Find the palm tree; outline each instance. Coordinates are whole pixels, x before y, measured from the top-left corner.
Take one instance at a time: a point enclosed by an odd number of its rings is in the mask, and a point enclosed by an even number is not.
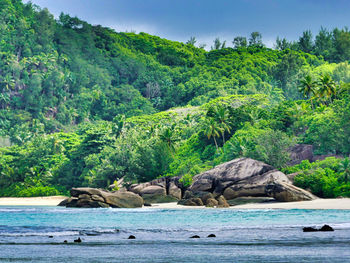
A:
[[[217,122],[212,118],[207,118],[206,120],[205,118],[204,128],[204,132],[207,136],[209,140],[212,136],[213,137],[216,148],[217,152],[218,150],[218,143],[217,145],[216,137],[219,137],[222,130],[222,128],[218,126]]]
[[[221,133],[223,140],[223,146],[225,143],[225,131],[230,132],[231,130],[229,123],[229,114],[227,110],[224,106],[219,105],[214,108],[214,115],[216,120],[219,124],[219,126],[221,129]]]
[[[349,158],[344,158],[340,163],[339,171],[343,173],[341,178],[343,182],[348,183],[350,179],[350,162]]]
[[[332,102],[332,97],[335,95],[336,91],[336,85],[329,74],[326,74],[322,75],[318,83],[319,85],[319,96],[321,97],[325,96],[323,97],[329,98],[330,102]]]
[[[312,76],[308,74],[300,81],[299,90],[299,91],[303,93],[304,97],[309,98],[310,98],[312,109],[313,107],[312,96],[309,95],[315,95],[316,91],[315,89],[316,87],[316,83],[312,78]]]
[[[167,146],[171,153],[175,152],[175,144],[177,140],[177,138],[174,129],[169,127],[167,127],[161,131],[159,135],[159,137]]]

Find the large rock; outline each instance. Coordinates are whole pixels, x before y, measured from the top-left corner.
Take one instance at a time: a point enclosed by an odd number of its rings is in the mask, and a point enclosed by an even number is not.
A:
[[[279,183],[275,183],[267,185],[265,190],[267,195],[272,197],[278,201],[286,202],[301,201],[309,201],[318,198],[307,191],[290,184],[282,182]]]
[[[219,165],[214,168],[193,177],[193,183],[185,193],[183,198],[189,200],[194,197],[200,197],[197,193],[207,192],[212,193],[216,201],[222,195],[225,200],[229,200],[241,197],[272,197],[279,201],[302,201],[315,199],[316,197],[304,190],[297,187],[293,186],[291,180],[283,173],[275,169],[271,166],[262,162],[247,158],[239,158],[223,164]],[[300,146],[296,148],[310,149],[304,146]],[[227,202],[225,201],[222,206],[227,206]]]
[[[131,185],[131,188],[130,186],[129,191],[133,192],[137,194],[138,194],[145,188],[151,185],[151,183],[150,182],[146,182],[148,183],[136,184]]]
[[[105,202],[104,198],[101,196],[95,195],[91,195],[91,199],[95,201],[101,202]]]
[[[223,191],[223,190],[229,186],[240,182],[243,180],[263,174],[274,169],[273,167],[265,163],[248,158],[240,158],[219,165],[212,169],[200,174],[193,177],[193,182],[189,189],[194,192],[201,191],[208,191],[217,193],[219,196]]]
[[[157,185],[151,185],[144,188],[140,191],[140,194],[141,196],[146,194],[151,195],[166,195],[166,189],[164,187]]]
[[[110,193],[104,192],[103,191],[102,196],[105,200],[105,204],[106,203],[112,207],[117,208],[133,208],[142,207],[144,202],[143,198],[138,195],[134,193],[125,191],[126,192],[120,192]]]
[[[166,177],[160,177],[162,178],[155,179],[151,181],[151,185],[157,185],[163,187],[163,188],[167,188],[167,184],[168,178]]]
[[[176,182],[170,182],[169,187],[168,193],[170,197],[171,196],[179,200],[181,199],[182,195],[181,187],[180,189],[178,186],[174,183]]]
[[[151,185],[140,191],[142,192],[138,193],[141,195],[145,202],[150,203],[161,203],[177,201],[178,200],[166,194],[166,190],[163,186],[159,185]]]
[[[104,191],[99,189],[93,188],[83,187],[81,188],[72,188],[70,191],[71,196],[73,197],[77,197],[82,194],[95,195],[101,195],[101,191]]]
[[[214,198],[214,195],[212,193],[203,191],[198,192],[194,192],[187,190],[184,195],[183,199],[186,199],[197,198],[201,199],[204,204],[206,204],[207,200],[211,198]]]
[[[228,200],[233,199],[238,197],[251,196],[259,197],[260,196],[266,196],[265,187],[269,184],[275,182],[281,182],[290,183],[290,181],[285,174],[277,170],[273,170],[266,173],[246,178],[238,183],[237,183],[226,188],[223,193],[224,197]]]
[[[310,160],[308,161],[312,162],[314,157],[313,152],[313,147],[312,145],[304,144],[296,144],[288,149],[288,151],[290,154],[290,160],[288,163],[288,165],[295,165],[301,163],[301,161],[306,160]]]
[[[174,202],[180,200],[182,196],[184,186],[179,181],[180,177],[160,177],[162,178],[155,179],[149,182],[138,184],[131,185],[128,190],[142,196],[146,203],[153,203]]]
[[[142,207],[144,202],[142,197],[132,192],[123,191],[111,192],[106,191],[101,189],[89,188],[75,188],[71,189],[72,198],[66,199],[58,205],[63,206],[69,207],[92,208],[97,208],[101,207],[103,208],[107,207],[124,208],[131,208]]]

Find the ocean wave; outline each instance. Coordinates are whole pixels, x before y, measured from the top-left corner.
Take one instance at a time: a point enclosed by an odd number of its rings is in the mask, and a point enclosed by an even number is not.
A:
[[[43,236],[74,236],[78,235],[89,236],[96,236],[110,234],[115,234],[121,232],[119,229],[99,229],[101,228],[95,229],[59,229],[55,228],[55,229],[43,227],[30,227],[26,226],[18,227],[12,227],[0,226],[0,236],[15,237]]]
[[[350,229],[350,222],[345,222],[343,223],[339,223],[331,224],[331,226],[335,229]]]
[[[82,235],[91,236],[96,236],[106,234],[114,234],[122,232],[125,232],[118,229],[88,229],[86,230],[81,230],[78,232]]]
[[[11,237],[22,237],[41,236],[73,236],[81,234],[78,232],[80,231],[63,231],[59,232],[36,232],[18,233],[10,233],[8,232],[0,233],[0,236]]]

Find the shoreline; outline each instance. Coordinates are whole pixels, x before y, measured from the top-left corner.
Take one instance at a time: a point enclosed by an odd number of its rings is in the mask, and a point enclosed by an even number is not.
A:
[[[350,198],[338,198],[336,199],[318,199],[310,201],[290,202],[277,202],[255,203],[251,203],[233,206],[225,209],[235,209],[233,210],[242,209],[317,209],[324,210],[331,209],[350,210]],[[0,198],[0,206],[56,206],[63,200],[68,197],[62,196],[50,196],[48,197],[4,197]],[[143,209],[210,209],[214,208],[207,208],[203,206],[187,206],[179,205],[175,202],[170,203],[161,203],[153,204],[149,207],[143,207]]]

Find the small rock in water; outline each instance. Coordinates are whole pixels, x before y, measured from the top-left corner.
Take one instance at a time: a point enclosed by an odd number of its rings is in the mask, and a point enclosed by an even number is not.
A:
[[[137,238],[133,235],[131,235],[127,238],[130,239],[135,239]]]
[[[315,232],[319,231],[323,232],[334,231],[334,230],[331,226],[327,225],[323,225],[320,229],[318,229],[311,227],[305,227],[303,228],[303,232]]]
[[[321,226],[323,227],[318,230],[320,231],[334,231],[334,230],[331,226],[327,225],[323,225],[325,226]]]
[[[200,238],[200,236],[196,235],[192,236],[189,238]]]
[[[318,229],[311,227],[304,227],[303,230],[303,232],[317,232],[318,230]]]
[[[68,243],[68,241],[66,240],[64,240],[64,243]]]
[[[209,233],[208,238],[213,238],[217,236],[214,234],[210,234]]]
[[[73,241],[76,243],[81,243],[82,241],[80,238],[80,237],[77,239]]]
[[[51,236],[50,234],[49,238],[53,238],[52,234]]]

